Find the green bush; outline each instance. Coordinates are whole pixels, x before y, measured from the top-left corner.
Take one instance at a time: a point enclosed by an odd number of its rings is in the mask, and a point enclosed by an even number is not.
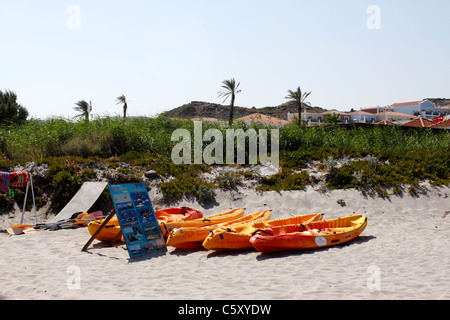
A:
[[[114,182],[115,183],[123,184],[128,183],[136,183],[143,182],[142,174],[140,172],[136,172],[135,170],[123,168],[118,168],[117,171],[117,176]]]
[[[91,137],[74,136],[61,146],[61,153],[65,155],[72,156],[77,156],[85,158],[98,155],[103,153],[102,151],[102,147],[95,138]]]
[[[233,172],[223,171],[222,171],[217,178],[220,187],[224,189],[232,189],[236,188],[236,187],[239,182],[240,178],[239,179],[239,174]]]
[[[307,171],[295,172],[291,169],[284,168],[281,172],[277,174],[270,177],[265,177],[261,178],[261,186],[257,187],[256,191],[280,191],[299,190],[303,190],[306,186],[309,180],[309,176]]]
[[[52,203],[55,209],[59,210],[63,208],[72,198],[80,188],[82,184],[81,178],[77,175],[73,175],[66,171],[59,171],[55,176],[53,180],[53,185],[54,189],[51,195]]]
[[[175,200],[180,198],[184,196],[195,196],[200,203],[207,203],[215,200],[215,194],[213,190],[212,190],[215,186],[202,180],[201,179],[186,175],[183,176],[177,177],[167,182],[161,184],[160,188],[165,198],[169,200]]]
[[[207,204],[211,203],[215,201],[215,197],[216,195],[214,189],[204,184],[200,184],[196,193],[195,193],[199,203],[202,204]]]

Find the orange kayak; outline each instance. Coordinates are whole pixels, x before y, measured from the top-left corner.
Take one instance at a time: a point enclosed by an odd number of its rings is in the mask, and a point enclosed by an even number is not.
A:
[[[210,232],[218,228],[232,227],[237,224],[241,223],[256,222],[260,222],[265,221],[269,219],[271,215],[271,210],[266,210],[249,215],[233,220],[218,224],[214,224],[209,226],[201,227],[187,227],[177,228],[173,230],[169,235],[166,244],[180,249],[192,249],[202,247],[202,244]]]
[[[332,246],[348,242],[356,238],[363,232],[367,225],[367,218],[363,215],[357,215],[342,218],[303,224],[290,225],[267,228],[256,233],[250,240],[254,248],[262,252],[267,252],[294,249],[312,249]]]
[[[187,221],[183,220],[172,222],[167,223],[162,221],[159,223],[163,237],[166,241],[171,231],[177,228],[188,227],[203,227],[212,225],[222,223],[240,218],[244,215],[244,209],[234,209],[227,211],[211,216],[198,219],[189,220]]]
[[[250,238],[258,231],[270,227],[292,224],[308,223],[314,221],[322,220],[323,214],[313,214],[311,215],[304,215],[283,219],[259,222],[245,222],[224,228],[218,228],[211,232],[203,242],[203,247],[209,250],[228,250],[232,249],[239,250],[244,250],[254,248],[249,242]]]
[[[203,213],[197,209],[182,207],[180,208],[172,208],[155,211],[155,214],[158,221],[161,222],[171,223],[182,220],[189,220],[198,219],[203,217]],[[111,219],[108,223],[97,236],[96,240],[108,242],[113,240],[121,230],[119,222],[117,217]],[[103,224],[104,220],[94,221],[88,224],[88,229],[91,236],[95,234],[99,227]]]

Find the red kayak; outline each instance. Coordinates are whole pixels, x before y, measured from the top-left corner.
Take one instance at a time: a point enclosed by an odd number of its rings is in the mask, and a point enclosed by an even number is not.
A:
[[[200,210],[192,208],[184,207],[179,208],[172,208],[159,210],[155,212],[158,221],[167,223],[172,222],[183,220],[192,220],[202,218],[204,214]]]

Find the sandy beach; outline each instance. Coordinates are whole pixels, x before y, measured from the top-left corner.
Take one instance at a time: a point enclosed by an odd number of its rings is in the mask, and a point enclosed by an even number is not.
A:
[[[183,251],[168,247],[167,251],[138,261],[131,261],[124,243],[110,248],[95,240],[88,252],[80,252],[90,237],[87,228],[73,230],[41,231],[32,234],[8,236],[3,230],[0,234],[0,254],[1,258],[0,299],[86,299],[219,300],[290,300],[305,299],[312,300],[359,299],[450,299],[450,251],[448,245],[450,238],[450,187],[428,187],[426,193],[414,198],[406,192],[402,197],[392,195],[387,199],[366,197],[356,190],[319,192],[309,187],[304,191],[258,193],[244,188],[232,191],[218,191],[215,206],[204,208],[195,202],[183,201],[172,205],[198,207],[206,217],[232,208],[246,208],[246,214],[268,209],[272,209],[272,220],[302,214],[325,213],[325,220],[360,213],[368,216],[368,226],[360,237],[346,245],[311,251],[291,251],[269,254],[255,251],[233,252],[213,252],[205,250]],[[2,216],[0,230],[20,222],[20,210],[14,217]],[[156,195],[151,193],[155,209],[161,209]],[[25,222],[34,222],[33,213],[26,213]],[[39,222],[43,219],[45,208],[40,211]],[[336,202],[342,198],[346,205],[342,206]]]

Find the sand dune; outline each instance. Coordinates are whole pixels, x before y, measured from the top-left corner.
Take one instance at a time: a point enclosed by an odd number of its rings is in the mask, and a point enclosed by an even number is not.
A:
[[[195,202],[183,201],[174,205],[186,205],[202,209],[206,216],[237,207],[247,208],[247,214],[267,209],[272,209],[272,218],[277,219],[301,214],[324,213],[326,219],[361,213],[368,216],[368,226],[361,236],[347,245],[312,251],[290,251],[271,254],[264,254],[254,251],[217,253],[205,250],[181,251],[169,247],[166,252],[138,261],[130,261],[125,245],[109,247],[95,241],[87,253],[80,250],[90,237],[87,228],[74,230],[46,231],[17,236],[0,235],[1,272],[0,277],[0,297],[6,299],[184,299],[246,300],[323,299],[450,299],[450,252],[448,248],[450,235],[450,187],[428,187],[428,193],[416,198],[406,194],[402,197],[392,196],[388,199],[365,197],[357,190],[336,191],[321,193],[310,188],[305,191],[256,193],[246,189],[219,192],[215,206],[203,208]],[[17,218],[1,217],[1,227],[5,228],[17,223]],[[27,212],[26,221],[33,222],[34,217]],[[336,202],[342,198],[347,206],[343,207]],[[157,198],[154,203],[155,209],[160,209]]]

